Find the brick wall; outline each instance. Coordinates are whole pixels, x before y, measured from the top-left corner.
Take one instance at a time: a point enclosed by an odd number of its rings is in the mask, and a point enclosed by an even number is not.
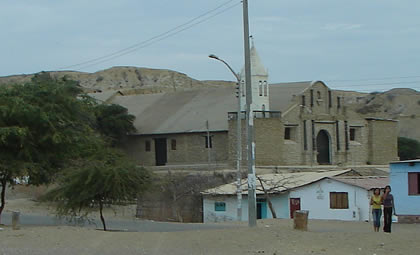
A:
[[[207,134],[205,133],[189,133],[175,134],[159,135],[129,136],[124,146],[124,149],[132,159],[134,159],[138,165],[152,166],[156,164],[155,157],[155,144],[154,139],[159,138],[167,138],[167,165],[176,164],[188,164],[207,163],[209,149],[205,147]],[[211,163],[222,163],[227,161],[228,157],[228,137],[227,132],[210,132],[210,136],[212,137],[212,147],[210,150],[210,155]],[[146,151],[146,141],[150,141],[150,151]],[[175,140],[176,148],[172,150],[172,140]]]
[[[369,131],[368,140],[368,160],[370,164],[387,164],[391,161],[398,160],[398,146],[397,139],[398,133],[397,126],[398,122],[394,121],[367,119]]]

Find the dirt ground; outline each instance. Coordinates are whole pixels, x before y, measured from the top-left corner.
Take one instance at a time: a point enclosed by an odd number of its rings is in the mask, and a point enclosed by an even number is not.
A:
[[[420,254],[420,224],[393,224],[392,233],[388,234],[382,232],[374,233],[372,223],[335,221],[309,220],[308,231],[304,232],[292,229],[292,220],[272,219],[259,221],[256,228],[248,228],[246,222],[225,223],[220,225],[229,225],[229,228],[184,231],[176,232],[106,232],[89,228],[62,226],[21,226],[21,230],[14,230],[9,226],[0,226],[0,254],[100,254],[169,254],[174,255],[195,254],[268,254],[272,255],[307,254],[315,255],[320,254],[328,255],[353,254],[379,255]],[[21,196],[13,196],[8,199],[6,210],[12,211],[17,209],[26,214],[53,214],[53,210],[44,204],[39,204]],[[116,212],[108,210],[108,217],[126,219],[133,216],[134,207],[117,208]]]
[[[304,232],[292,229],[290,220],[259,220],[257,228],[249,228],[244,224],[237,223],[237,227],[217,230],[203,230],[176,232],[105,232],[91,229],[76,227],[23,227],[19,230],[13,230],[9,227],[5,227],[0,233],[0,254],[160,254],[270,254],[285,255],[292,254],[323,254],[327,255],[346,254],[366,254],[370,255],[391,254],[419,254],[420,244],[420,225],[412,225],[394,224],[392,234],[376,233],[371,232],[371,224],[360,222],[318,221],[313,220],[309,222],[309,232]]]

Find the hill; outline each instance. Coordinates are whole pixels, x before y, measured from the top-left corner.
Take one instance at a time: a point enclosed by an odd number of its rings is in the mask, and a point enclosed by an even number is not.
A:
[[[86,92],[108,92],[110,93],[118,91],[122,92],[126,95],[131,94],[144,94],[199,89],[211,87],[218,87],[233,86],[234,82],[224,81],[200,81],[192,78],[182,73],[170,70],[130,67],[122,67],[114,67],[93,73],[78,72],[72,71],[61,71],[47,72],[53,77],[57,78],[66,77],[79,82]],[[420,126],[420,92],[412,89],[399,88],[380,93],[364,93],[353,91],[336,91],[337,94],[345,98],[347,107],[361,114],[366,117],[373,117],[399,120],[400,136],[412,138],[420,141],[420,132],[416,127]],[[27,75],[17,75],[0,77],[0,85],[9,84],[24,83],[30,81],[34,74]]]
[[[88,92],[114,90],[133,90],[137,93],[155,93],[171,91],[185,90],[218,86],[229,86],[234,84],[232,82],[220,81],[200,81],[189,77],[185,74],[169,70],[132,67],[114,67],[93,73],[69,71],[58,71],[48,72],[52,77],[57,78],[66,77],[73,80],[79,81],[80,85]],[[21,84],[30,81],[34,74],[18,75],[0,77],[0,85],[7,84]]]
[[[398,88],[380,93],[370,93],[363,97],[360,98],[347,106],[366,117],[373,117],[399,120],[399,136],[412,138],[420,141],[420,130],[416,127],[420,126],[420,92],[412,89],[404,88]]]

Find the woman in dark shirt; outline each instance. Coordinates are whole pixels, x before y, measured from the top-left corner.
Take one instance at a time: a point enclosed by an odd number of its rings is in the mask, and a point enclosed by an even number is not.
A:
[[[391,192],[391,188],[389,185],[384,188],[384,192],[382,201],[383,201],[384,221],[384,229],[383,227],[384,232],[388,232],[389,233],[391,232],[391,228],[392,218],[393,213],[395,214],[394,200],[393,195],[389,192]]]

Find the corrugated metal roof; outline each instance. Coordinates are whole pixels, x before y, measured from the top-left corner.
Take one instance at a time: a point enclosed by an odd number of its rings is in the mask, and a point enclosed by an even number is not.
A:
[[[293,173],[271,174],[259,175],[264,185],[264,187],[268,193],[277,193],[307,185],[322,179],[339,175],[344,174],[352,170],[347,168],[347,170],[331,171],[307,172]],[[236,182],[227,184],[223,185],[210,189],[206,190],[201,193],[204,195],[236,195]],[[242,189],[242,194],[247,194],[247,179],[243,179],[241,187]],[[256,190],[256,194],[264,194],[263,190],[259,181],[257,180]]]
[[[387,185],[389,185],[389,178],[385,176],[341,176],[337,177],[332,177],[330,178],[344,183],[363,188],[363,189],[370,190],[374,188],[383,188]]]
[[[115,97],[112,101],[112,103],[120,104],[128,109],[129,113],[135,115],[136,119],[134,124],[139,134],[160,134],[173,133],[206,132],[206,121],[209,120],[209,129],[212,131],[228,131],[227,113],[237,111],[237,99],[235,96],[235,90],[234,86],[225,88],[215,88],[185,91],[167,93],[119,96]],[[293,96],[298,94],[311,85],[311,82],[298,82],[296,83],[287,83],[270,85],[270,110],[275,111],[284,111],[290,106]]]

